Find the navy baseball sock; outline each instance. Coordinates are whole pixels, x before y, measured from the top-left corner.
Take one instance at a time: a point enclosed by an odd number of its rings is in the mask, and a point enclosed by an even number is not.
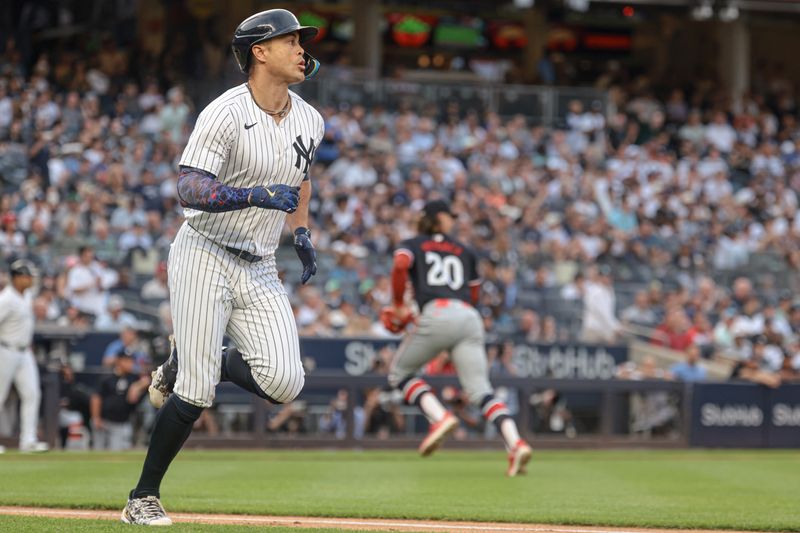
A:
[[[237,385],[247,391],[255,394],[273,403],[278,403],[267,396],[254,379],[249,365],[242,357],[241,353],[235,348],[229,348],[222,354],[221,377],[221,381],[228,381]]]
[[[147,454],[139,481],[135,489],[131,493],[131,498],[138,498],[152,495],[158,497],[161,482],[171,462],[180,450],[190,434],[194,423],[201,415],[203,408],[188,403],[173,394],[167,400],[157,415]]]
[[[416,405],[431,423],[435,423],[440,421],[447,415],[447,410],[433,392],[429,384],[422,379],[413,376],[403,380],[398,384],[398,388],[402,391],[405,402],[409,405]]]
[[[506,445],[509,450],[513,449],[520,439],[517,426],[514,420],[510,415],[509,409],[505,403],[497,399],[492,395],[487,395],[480,403],[482,414],[486,420],[495,424]]]

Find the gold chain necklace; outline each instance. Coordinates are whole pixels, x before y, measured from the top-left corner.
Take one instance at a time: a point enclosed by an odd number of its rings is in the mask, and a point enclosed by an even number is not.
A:
[[[255,98],[252,90],[250,86],[249,81],[245,83],[247,87],[255,104],[264,112],[271,116],[277,116],[280,118],[284,118],[288,113],[290,109],[291,98],[287,93],[287,99],[286,103],[282,109],[277,111],[272,111],[265,108],[260,105]]]

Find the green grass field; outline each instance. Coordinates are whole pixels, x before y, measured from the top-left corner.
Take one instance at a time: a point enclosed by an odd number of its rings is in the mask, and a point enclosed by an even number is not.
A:
[[[162,499],[168,511],[320,516],[436,519],[620,526],[739,529],[800,532],[800,451],[542,451],[535,454],[527,476],[505,479],[503,453],[443,451],[430,459],[421,459],[411,452],[300,451],[182,452],[170,470],[162,488]],[[9,453],[0,458],[0,504],[102,509],[121,509],[143,461],[143,452],[112,454],[72,452],[34,456]],[[10,519],[15,531],[25,531],[26,518],[0,518],[0,531]],[[228,531],[225,527],[209,526],[208,531]]]

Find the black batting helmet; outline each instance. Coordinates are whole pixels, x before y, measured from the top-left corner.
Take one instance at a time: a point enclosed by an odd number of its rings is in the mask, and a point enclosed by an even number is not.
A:
[[[299,32],[301,44],[313,39],[318,34],[318,28],[309,26],[301,26],[295,15],[285,9],[271,9],[252,15],[239,24],[234,33],[232,48],[237,63],[243,73],[247,73],[251,63],[251,55],[250,50],[253,45],[278,36],[294,32]],[[315,75],[319,68],[320,64],[318,60],[306,52],[304,56],[306,65],[305,70],[305,76],[307,80]]]
[[[10,264],[9,268],[9,272],[11,277],[20,276],[35,276],[37,271],[35,265],[31,261],[24,259],[18,259]]]

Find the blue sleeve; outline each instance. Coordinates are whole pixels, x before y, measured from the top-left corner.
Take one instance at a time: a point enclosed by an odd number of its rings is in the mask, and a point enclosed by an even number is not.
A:
[[[115,356],[118,352],[122,345],[122,341],[118,339],[111,342],[106,348],[103,355],[104,358],[112,356]]]
[[[215,213],[226,212],[244,209],[250,207],[248,200],[253,188],[240,188],[227,186],[218,181],[214,175],[206,171],[191,167],[181,166],[177,187],[178,196],[182,206],[202,211]]]

